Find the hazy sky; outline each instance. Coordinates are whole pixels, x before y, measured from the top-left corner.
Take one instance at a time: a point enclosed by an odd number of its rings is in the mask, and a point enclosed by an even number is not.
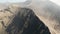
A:
[[[49,0],[55,3],[60,6],[60,0]]]
[[[25,2],[27,0],[0,0],[0,3],[8,3],[8,2],[12,3],[21,2]],[[57,4],[58,5],[60,5],[60,0],[49,0]]]
[[[0,0],[0,3],[5,3],[9,2],[12,3],[21,2],[25,2],[27,0]]]

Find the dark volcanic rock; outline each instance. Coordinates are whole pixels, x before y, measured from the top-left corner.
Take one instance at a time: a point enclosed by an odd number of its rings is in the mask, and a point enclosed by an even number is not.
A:
[[[12,23],[7,26],[6,28],[6,32],[8,32],[8,34],[51,34],[47,26],[45,26],[45,24],[37,17],[33,11],[33,10],[26,8],[21,8],[21,10],[19,10],[18,14],[13,18]]]

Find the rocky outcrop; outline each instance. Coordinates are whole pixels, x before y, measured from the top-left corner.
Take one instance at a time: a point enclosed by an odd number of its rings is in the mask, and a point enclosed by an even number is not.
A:
[[[10,6],[2,10],[0,10],[0,34],[51,34],[48,27],[37,17],[32,9],[27,8],[23,8],[19,7]]]
[[[21,10],[20,8],[18,12],[16,16],[15,14],[15,16],[12,20],[10,24],[6,27],[5,31],[9,34],[51,34],[47,26],[45,26],[45,24],[37,17],[33,11],[34,10],[32,10],[28,8],[21,8]]]

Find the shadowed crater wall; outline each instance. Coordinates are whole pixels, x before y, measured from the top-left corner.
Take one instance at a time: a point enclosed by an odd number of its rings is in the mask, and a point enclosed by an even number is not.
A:
[[[9,34],[51,34],[47,26],[45,26],[45,24],[37,17],[33,11],[33,10],[26,8],[21,8],[18,12],[17,16],[16,14],[12,21],[12,23],[11,23],[7,26],[5,31]]]

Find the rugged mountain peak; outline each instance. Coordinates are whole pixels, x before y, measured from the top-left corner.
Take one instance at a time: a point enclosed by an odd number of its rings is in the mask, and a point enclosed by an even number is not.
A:
[[[33,11],[34,10],[32,10],[28,8],[21,8],[18,12],[16,16],[15,14],[15,16],[11,22],[6,28],[6,32],[8,32],[10,34],[51,34],[47,26],[45,26],[45,24],[37,17]]]
[[[7,34],[51,34],[47,26],[45,26],[45,24],[35,15],[34,11],[32,9],[29,9],[29,8],[20,8],[21,7],[9,6],[9,7],[0,11],[0,15],[1,17],[0,17],[1,19],[0,22],[1,22],[3,28],[1,29],[2,32],[1,32],[2,34],[6,34],[7,33]],[[3,31],[2,30],[3,30]],[[3,32],[4,32],[4,33]]]

